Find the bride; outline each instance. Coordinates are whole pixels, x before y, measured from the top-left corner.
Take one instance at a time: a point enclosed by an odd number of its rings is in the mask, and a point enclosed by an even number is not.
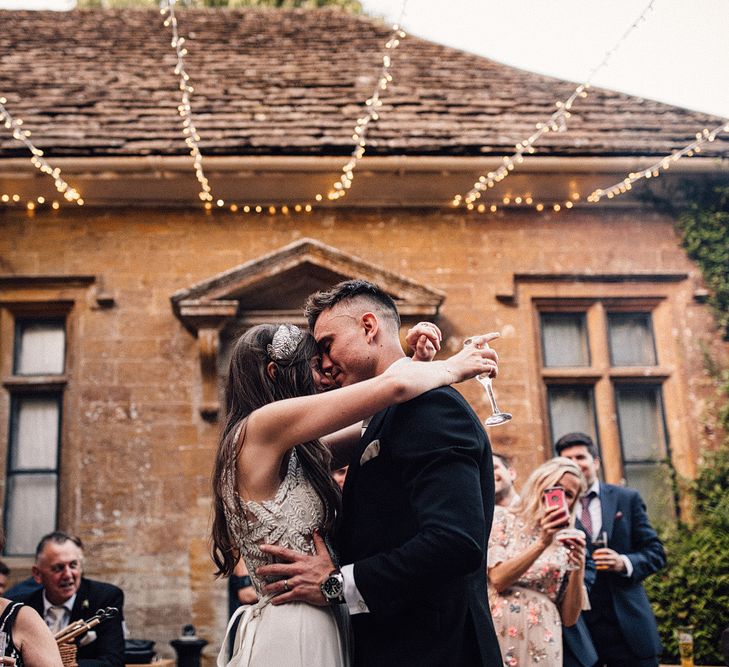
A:
[[[256,569],[272,560],[258,548],[262,543],[275,544],[310,554],[327,547],[321,536],[330,533],[340,510],[340,491],[330,475],[331,449],[358,441],[361,420],[393,404],[405,402],[430,389],[464,380],[494,369],[491,350],[469,345],[445,361],[426,363],[396,363],[380,376],[333,391],[322,391],[332,386],[319,367],[320,356],[314,338],[293,325],[256,325],[241,336],[233,349],[226,389],[226,418],[217,453],[213,477],[214,513],[212,533],[213,559],[220,575],[230,576],[241,556],[244,560],[260,600],[255,605],[239,608],[228,627],[228,634],[237,617],[242,615],[235,638],[230,662],[225,662],[226,636],[217,663],[218,667],[338,667],[349,664],[346,644],[348,619],[343,605],[318,606],[298,602],[280,606],[269,605],[272,596],[264,594]]]

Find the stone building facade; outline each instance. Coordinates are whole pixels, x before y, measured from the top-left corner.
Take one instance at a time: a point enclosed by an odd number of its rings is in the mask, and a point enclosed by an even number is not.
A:
[[[220,420],[220,380],[229,343],[245,327],[260,321],[302,321],[301,307],[308,292],[349,277],[366,277],[384,286],[400,303],[404,327],[425,318],[438,322],[450,353],[470,334],[498,330],[501,373],[495,385],[501,407],[515,414],[512,422],[489,431],[494,447],[513,456],[521,477],[551,455],[551,442],[569,427],[589,430],[600,443],[606,480],[641,487],[657,520],[670,520],[678,506],[669,480],[673,473],[690,478],[716,434],[703,427],[716,389],[705,368],[705,355],[726,366],[729,354],[707,306],[700,273],[681,249],[672,218],[631,195],[593,205],[584,202],[588,193],[688,142],[699,127],[716,119],[603,91],[573,133],[554,133],[544,150],[487,195],[484,213],[447,206],[454,193],[468,188],[478,174],[496,168],[512,142],[538,117],[556,82],[417,40],[403,55],[402,84],[392,90],[396,103],[372,135],[373,151],[359,166],[356,184],[342,202],[318,206],[311,196],[336,178],[346,155],[346,119],[357,113],[358,89],[347,90],[313,121],[288,99],[301,94],[312,111],[322,91],[292,92],[297,82],[276,69],[281,85],[259,97],[261,120],[232,120],[238,134],[227,135],[226,110],[250,79],[279,65],[264,52],[257,62],[263,72],[231,75],[225,101],[205,93],[224,75],[216,68],[202,87],[202,118],[213,128],[206,173],[226,204],[208,212],[195,205],[196,182],[170,128],[158,131],[167,116],[161,103],[154,124],[135,101],[121,114],[120,100],[137,85],[133,59],[159,56],[152,44],[151,13],[109,13],[105,26],[146,34],[144,50],[132,39],[117,61],[125,75],[106,79],[104,96],[89,78],[81,87],[42,92],[16,60],[0,58],[1,88],[16,80],[16,105],[38,126],[38,141],[84,195],[86,206],[25,206],[54,193],[10,141],[0,143],[0,195],[19,193],[19,203],[0,204],[0,444],[0,486],[10,547],[5,557],[18,579],[30,570],[29,546],[47,522],[84,537],[90,574],[125,589],[127,622],[133,636],[154,639],[163,655],[183,624],[192,622],[216,653],[227,616],[226,583],[215,580],[209,555],[210,477]],[[290,27],[301,21],[334,26],[374,53],[388,29],[366,19],[339,19],[335,13],[280,12],[264,23],[255,11],[222,14],[264,28],[292,49],[297,48]],[[435,64],[455,70],[466,62],[485,83],[500,80],[515,99],[527,81],[536,84],[526,109],[509,107],[509,97],[480,99],[446,75],[437,82]],[[29,38],[38,50],[55,16],[1,13],[17,56],[26,57]],[[657,179],[653,192],[675,198],[681,182],[726,175],[726,166],[708,155]],[[104,59],[104,39],[90,36],[90,17],[85,14],[66,30],[77,37],[66,56],[79,59],[85,47]],[[201,42],[222,29],[214,12],[183,14]],[[458,387],[483,418],[490,410],[480,385],[472,381]],[[69,117],[60,124],[49,111],[64,99]],[[322,130],[334,126],[328,139],[300,130],[307,123]],[[335,48],[321,27],[321,60]],[[555,211],[552,202],[574,201],[573,208]],[[525,203],[528,198],[548,204],[542,212]],[[243,29],[233,37],[244,51]]]

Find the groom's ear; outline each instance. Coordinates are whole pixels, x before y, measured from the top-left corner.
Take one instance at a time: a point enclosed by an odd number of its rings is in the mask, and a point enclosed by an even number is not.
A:
[[[371,312],[366,312],[362,315],[361,322],[362,326],[365,332],[366,341],[369,343],[373,342],[379,329],[379,323],[375,314]]]

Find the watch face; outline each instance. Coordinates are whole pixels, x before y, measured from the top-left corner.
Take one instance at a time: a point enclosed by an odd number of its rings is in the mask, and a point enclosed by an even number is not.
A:
[[[323,583],[321,587],[323,594],[329,599],[335,599],[341,597],[343,590],[343,584],[339,577],[333,576],[329,576]]]

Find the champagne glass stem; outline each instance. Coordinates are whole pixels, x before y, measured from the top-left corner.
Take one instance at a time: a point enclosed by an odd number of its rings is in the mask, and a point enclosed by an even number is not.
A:
[[[494,392],[493,391],[493,386],[491,378],[487,375],[482,383],[485,389],[491,404],[493,414],[501,414],[501,411],[498,407]]]
[[[493,426],[504,423],[512,419],[511,413],[503,412],[499,409],[494,395],[491,378],[485,374],[481,376],[478,376],[477,379],[484,388],[491,404],[492,413],[485,421],[486,426]]]

